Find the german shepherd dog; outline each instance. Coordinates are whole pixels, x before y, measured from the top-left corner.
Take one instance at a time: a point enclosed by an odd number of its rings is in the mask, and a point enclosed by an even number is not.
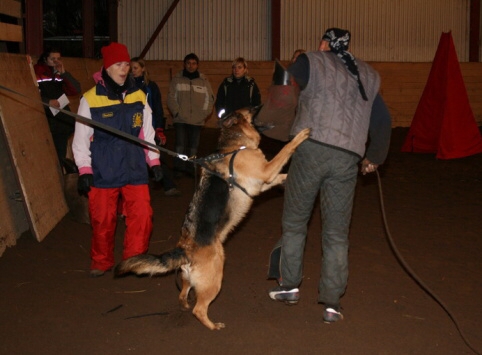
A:
[[[237,111],[222,121],[217,153],[203,159],[200,181],[189,206],[181,230],[181,236],[175,248],[160,255],[143,254],[126,259],[117,265],[114,271],[115,277],[128,273],[155,275],[162,274],[181,268],[183,284],[179,297],[180,306],[185,310],[189,310],[188,295],[191,288],[195,289],[196,303],[192,312],[203,325],[212,330],[218,330],[225,327],[225,323],[213,323],[208,316],[208,307],[218,294],[221,288],[225,258],[223,244],[228,235],[245,216],[252,204],[254,197],[274,186],[284,183],[287,175],[279,173],[299,145],[309,137],[310,129],[304,129],[286,144],[269,163],[258,146],[261,138],[259,133],[253,126],[253,113],[246,109]]]

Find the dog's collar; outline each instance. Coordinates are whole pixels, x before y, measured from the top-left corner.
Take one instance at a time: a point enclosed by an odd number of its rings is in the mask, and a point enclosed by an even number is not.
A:
[[[241,147],[233,151],[225,153],[215,153],[208,156],[202,159],[202,161],[207,161],[209,162],[221,159],[229,155],[236,154],[241,150],[247,149],[246,148],[246,146],[241,146]]]

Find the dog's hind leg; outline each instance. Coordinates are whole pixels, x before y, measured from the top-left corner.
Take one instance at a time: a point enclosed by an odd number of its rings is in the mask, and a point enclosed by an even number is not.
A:
[[[210,320],[208,316],[208,309],[210,304],[216,297],[220,291],[223,277],[224,253],[221,242],[216,242],[214,245],[202,248],[204,251],[197,253],[200,257],[193,267],[191,276],[193,281],[197,300],[192,312],[201,323],[211,330],[218,330],[225,327],[225,323],[215,323]]]
[[[206,285],[202,285],[200,289],[196,287],[196,293],[197,301],[192,313],[196,316],[200,322],[210,329],[213,330],[218,330],[224,328],[225,324],[219,322],[215,323],[210,320],[208,316],[208,308],[210,304],[216,297],[220,290],[221,286],[221,282],[222,276],[212,281],[212,283]]]
[[[192,286],[191,287],[190,276],[190,265],[184,265],[181,267],[182,271],[182,289],[179,296],[179,302],[183,310],[189,310],[190,306],[188,302],[188,298],[189,292]]]

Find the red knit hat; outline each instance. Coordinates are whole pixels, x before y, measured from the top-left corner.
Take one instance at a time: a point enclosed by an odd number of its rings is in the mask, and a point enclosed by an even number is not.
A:
[[[124,45],[116,42],[112,42],[107,46],[101,47],[101,51],[103,58],[104,68],[107,69],[112,65],[119,62],[130,62],[130,58],[127,47]]]

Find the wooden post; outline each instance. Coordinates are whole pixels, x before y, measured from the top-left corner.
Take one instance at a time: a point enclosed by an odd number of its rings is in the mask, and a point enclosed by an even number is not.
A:
[[[94,0],[82,0],[82,21],[83,31],[82,52],[84,58],[94,58],[94,23],[95,25],[94,16]]]
[[[281,22],[280,18],[281,14],[281,9],[280,0],[271,0],[271,17],[272,25],[271,27],[272,41],[271,60],[280,59],[280,30]]]
[[[43,51],[43,11],[42,0],[34,0],[30,1],[25,1],[25,15],[26,19],[25,23],[26,43],[26,50],[27,54],[36,55],[40,55]]]
[[[470,0],[470,22],[469,27],[470,25],[469,40],[469,62],[479,62],[479,52],[480,30],[480,0]]]

